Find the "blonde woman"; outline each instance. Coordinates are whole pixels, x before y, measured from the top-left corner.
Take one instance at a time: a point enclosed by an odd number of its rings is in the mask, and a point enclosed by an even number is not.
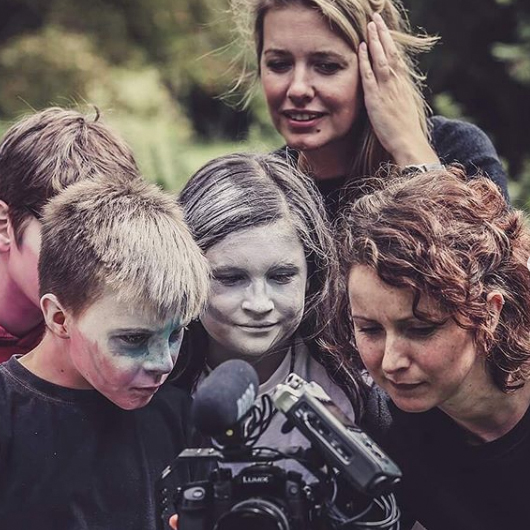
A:
[[[245,40],[253,46],[254,67],[247,61],[238,83],[250,77],[261,83],[273,123],[286,142],[286,147],[278,152],[295,160],[300,169],[314,178],[332,213],[338,208],[339,190],[346,181],[374,173],[382,163],[391,162],[408,171],[422,171],[437,168],[446,163],[461,162],[470,176],[480,170],[487,174],[507,196],[506,177],[491,142],[481,130],[470,124],[437,116],[429,119],[421,90],[423,77],[415,68],[415,56],[430,49],[437,39],[430,36],[413,34],[399,0],[232,0],[233,12],[242,34],[254,38]]]

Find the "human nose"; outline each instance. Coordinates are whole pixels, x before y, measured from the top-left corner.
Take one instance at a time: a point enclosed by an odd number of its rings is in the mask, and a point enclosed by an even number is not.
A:
[[[175,353],[171,348],[167,341],[161,341],[152,345],[149,349],[148,354],[144,363],[144,369],[148,372],[160,375],[164,375],[170,373],[174,367],[175,359]]]
[[[265,283],[260,281],[252,284],[247,291],[244,299],[242,305],[243,310],[259,314],[266,314],[273,310],[274,306],[273,300],[272,300],[268,291],[268,288]]]
[[[308,71],[305,67],[301,66],[299,67],[295,67],[287,93],[287,97],[296,105],[304,104],[314,98],[315,92],[313,85],[312,79]]]
[[[410,366],[410,358],[406,341],[401,337],[391,334],[387,334],[382,362],[382,369],[385,374],[392,375],[406,369]]]

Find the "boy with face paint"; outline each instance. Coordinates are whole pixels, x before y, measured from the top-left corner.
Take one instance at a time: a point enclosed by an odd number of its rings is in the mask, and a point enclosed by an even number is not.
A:
[[[173,199],[145,181],[115,174],[111,180],[101,175],[70,186],[46,205],[42,222],[42,249],[39,264],[40,302],[47,328],[43,340],[34,350],[23,356],[16,355],[0,366],[0,519],[3,528],[46,529],[155,530],[154,480],[171,460],[187,445],[187,395],[168,384],[161,387],[176,362],[184,328],[200,311],[207,297],[209,276],[206,262],[192,238]]]
[[[102,172],[110,178],[117,173],[127,174],[132,178],[138,178],[138,169],[130,148],[105,125],[99,121],[99,113],[93,121],[77,111],[58,108],[49,108],[21,120],[7,131],[0,144],[0,362],[7,360],[11,355],[27,353],[37,345],[42,337],[44,326],[39,301],[37,265],[40,247],[41,216],[45,203],[68,185]]]

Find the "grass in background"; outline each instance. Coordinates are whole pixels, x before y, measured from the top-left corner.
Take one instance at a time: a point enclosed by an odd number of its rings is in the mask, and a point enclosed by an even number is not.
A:
[[[280,136],[270,136],[265,137],[255,131],[251,132],[248,140],[237,142],[220,141],[210,142],[195,140],[186,127],[186,123],[172,117],[163,118],[159,116],[152,119],[142,119],[131,117],[110,116],[108,121],[118,133],[122,135],[133,149],[142,173],[147,179],[157,183],[165,189],[171,191],[179,191],[196,171],[213,158],[236,152],[269,152],[283,144]]]
[[[172,191],[179,191],[196,171],[209,161],[220,156],[237,152],[270,152],[280,144],[271,145],[264,142],[258,144],[249,141],[235,142],[217,142],[209,143],[193,142],[167,145],[159,144],[152,144],[145,147],[141,156],[140,150],[135,149],[142,172],[146,178],[157,183],[165,189]]]
[[[251,134],[251,139],[239,142],[216,141],[209,143],[193,140],[185,123],[178,126],[179,120],[172,117],[139,118],[131,116],[122,116],[107,112],[103,112],[103,120],[125,139],[132,149],[142,172],[146,179],[156,183],[168,191],[179,191],[196,171],[211,159],[230,153],[241,152],[269,152],[283,144],[280,137],[263,138],[256,134]],[[4,133],[14,122],[0,122],[0,136]]]

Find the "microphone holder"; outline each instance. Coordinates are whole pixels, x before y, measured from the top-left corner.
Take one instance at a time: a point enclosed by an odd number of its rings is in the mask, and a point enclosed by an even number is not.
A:
[[[222,434],[216,435],[212,437],[213,446],[225,453],[234,451],[236,452],[251,449],[245,445],[248,438],[246,422],[243,417],[239,422],[225,430]]]

